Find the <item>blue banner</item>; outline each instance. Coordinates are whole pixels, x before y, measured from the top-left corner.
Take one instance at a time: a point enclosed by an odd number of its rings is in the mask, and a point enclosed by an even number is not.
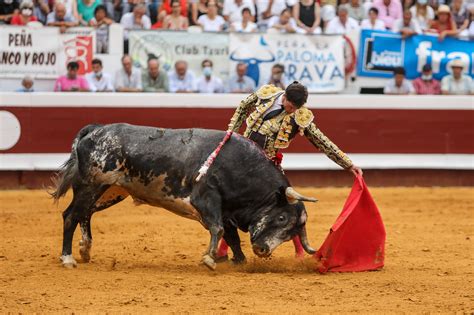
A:
[[[357,72],[358,76],[379,77],[391,78],[394,67],[401,66],[405,68],[408,79],[414,79],[420,76],[422,68],[426,63],[432,66],[434,78],[439,80],[446,75],[451,73],[450,64],[454,59],[462,59],[465,65],[464,72],[474,78],[474,41],[469,41],[448,37],[440,42],[437,36],[429,35],[416,35],[403,40],[400,33],[380,31],[363,30],[361,33]]]

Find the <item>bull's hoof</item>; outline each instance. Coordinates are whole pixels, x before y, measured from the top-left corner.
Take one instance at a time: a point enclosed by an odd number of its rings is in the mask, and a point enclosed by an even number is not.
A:
[[[89,243],[87,243],[82,240],[79,243],[80,247],[79,251],[81,256],[82,262],[88,263],[90,260],[90,254],[91,244]]]
[[[202,259],[202,263],[211,270],[213,271],[215,270],[217,265],[214,259],[209,255],[204,255]]]
[[[63,267],[70,269],[77,267],[77,263],[73,257],[72,255],[64,255],[60,257],[60,259],[62,262]]]
[[[234,265],[242,265],[246,263],[247,262],[245,257],[241,258],[235,258],[235,257],[231,259],[231,263]]]

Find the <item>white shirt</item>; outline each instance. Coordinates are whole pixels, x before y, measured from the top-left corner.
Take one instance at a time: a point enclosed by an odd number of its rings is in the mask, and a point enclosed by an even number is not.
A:
[[[203,30],[206,31],[214,32],[221,31],[222,27],[225,23],[225,21],[223,17],[219,15],[216,16],[213,20],[209,19],[208,15],[206,13],[205,15],[201,15],[198,19],[198,24],[202,25]]]
[[[384,88],[384,93],[387,94],[397,94],[401,95],[410,94],[415,94],[415,90],[411,82],[406,79],[404,79],[401,86],[400,87],[396,86],[395,79],[391,78],[388,82]]]
[[[272,28],[275,25],[280,24],[280,16],[274,16],[269,20],[268,24],[268,28]],[[296,22],[293,18],[290,18],[289,22],[287,23],[296,31],[298,28]],[[287,31],[284,29],[280,29],[281,34],[282,33],[286,33]]]
[[[124,30],[124,39],[128,40],[129,32],[127,31],[134,29],[151,29],[151,21],[149,17],[145,15],[142,16],[141,21],[142,25],[139,25],[135,24],[135,19],[132,11],[123,15],[119,23],[123,26]]]
[[[447,92],[452,95],[467,95],[474,92],[474,88],[473,81],[471,77],[467,75],[462,75],[458,81],[454,79],[453,75],[447,75],[442,78],[441,85],[441,90]]]
[[[177,71],[171,71],[168,73],[169,87],[169,91],[174,93],[178,91],[183,91],[190,92],[195,91],[197,90],[195,77],[193,73],[189,70],[187,70],[185,75],[184,78],[179,78],[176,72]]]
[[[245,33],[249,33],[253,32],[257,30],[257,26],[256,24],[252,22],[248,22],[246,27],[244,28],[243,28],[241,20],[240,22],[236,22],[232,23],[232,25],[233,31],[238,32]]]
[[[325,33],[328,34],[345,34],[349,31],[354,30],[359,30],[359,26],[358,22],[354,19],[350,17],[347,17],[347,20],[344,26],[339,19],[340,18],[336,16],[335,18],[331,19],[326,27]]]
[[[134,67],[132,67],[132,72],[130,76],[125,72],[123,68],[117,71],[116,75],[115,76],[115,90],[118,90],[120,88],[126,87],[127,88],[131,88],[142,89],[142,78],[140,69],[138,69]]]
[[[97,78],[94,72],[92,72],[85,75],[87,81],[88,81],[91,91],[95,92],[100,91],[98,92],[109,91],[114,91],[114,89],[111,76],[107,73],[102,73],[102,75],[100,79]]]
[[[426,17],[420,16],[422,15],[417,15],[417,10],[416,5],[415,5],[410,8],[410,12],[412,13],[412,19],[416,20],[420,26],[422,30],[427,30],[428,28],[428,22],[429,20],[433,20],[435,18],[435,14],[433,9],[429,4],[426,8]]]
[[[282,11],[287,7],[287,5],[291,7],[295,5],[298,1],[296,0],[274,0],[272,6],[271,10],[271,14],[274,16],[279,16]],[[267,9],[269,2],[269,0],[256,0],[256,4],[259,17],[259,20],[261,20],[261,16]]]
[[[386,30],[385,25],[383,21],[379,19],[376,19],[375,24],[376,25],[373,25],[371,24],[370,19],[364,19],[361,23],[361,29],[376,30],[380,30],[384,31]]]
[[[418,23],[415,19],[411,19],[410,24],[409,26],[404,26],[403,21],[403,19],[397,19],[394,23],[392,27],[392,31],[398,33],[396,32],[401,32],[402,29],[409,28],[409,29],[414,31],[418,34],[420,34],[423,32],[422,31]]]
[[[239,6],[236,4],[235,0],[224,0],[222,16],[228,16],[229,18],[229,23],[238,22],[242,21],[242,9],[247,8],[249,8],[252,16],[255,16],[255,9],[252,0],[242,0],[242,4]]]
[[[212,75],[209,81],[206,80],[205,76],[201,76],[197,81],[197,91],[200,93],[223,93],[224,91],[224,86],[221,79]]]
[[[281,109],[283,106],[283,102],[282,97],[284,93],[281,93],[275,100],[272,106],[265,111],[263,115],[263,118],[267,116],[270,112]]]

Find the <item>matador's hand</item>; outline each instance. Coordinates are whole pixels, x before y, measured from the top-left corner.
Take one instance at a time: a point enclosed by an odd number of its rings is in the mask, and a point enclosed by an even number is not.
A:
[[[355,176],[361,176],[361,177],[363,176],[363,172],[361,168],[355,165],[354,165],[348,170],[351,171],[354,175]]]

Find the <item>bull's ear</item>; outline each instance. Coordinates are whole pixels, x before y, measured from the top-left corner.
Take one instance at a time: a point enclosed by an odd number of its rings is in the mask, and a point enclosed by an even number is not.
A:
[[[286,191],[286,187],[281,186],[277,192],[276,195],[277,201],[277,205],[280,206],[286,205],[288,202],[287,203]]]

